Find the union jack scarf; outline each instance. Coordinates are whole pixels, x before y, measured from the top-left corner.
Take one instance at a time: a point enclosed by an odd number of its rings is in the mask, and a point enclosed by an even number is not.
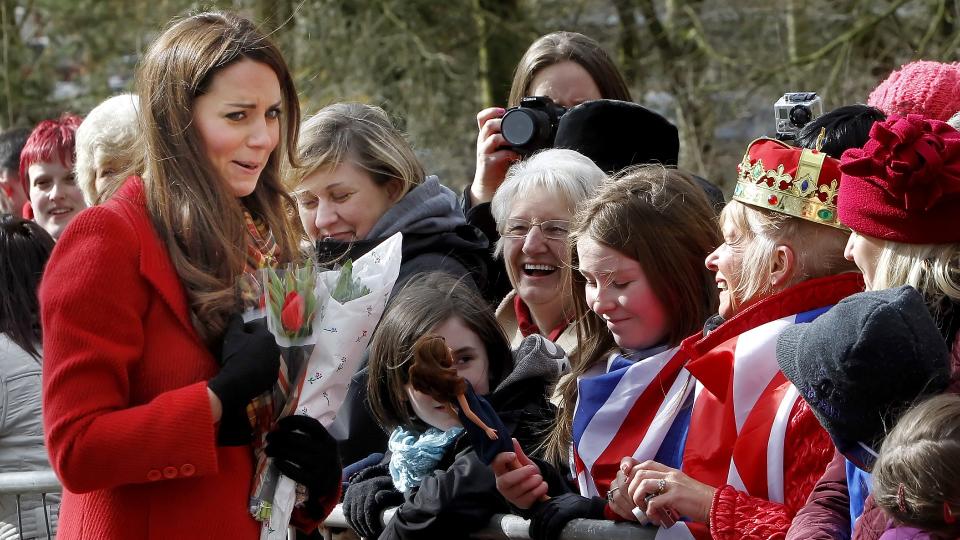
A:
[[[808,281],[752,306],[704,337],[693,335],[679,347],[628,366],[614,362],[607,374],[577,382],[580,395],[574,419],[574,468],[583,496],[605,495],[623,456],[631,455],[638,460],[654,459],[668,431],[679,429],[685,439],[679,468],[693,478],[713,486],[730,485],[753,496],[762,497],[773,502],[784,503],[784,445],[789,416],[800,395],[778,369],[775,352],[778,335],[789,325],[812,321],[839,300],[863,289],[860,276],[850,274]],[[670,529],[659,529],[656,539],[710,538],[705,524],[680,522]],[[692,392],[693,408],[688,418],[681,414]]]

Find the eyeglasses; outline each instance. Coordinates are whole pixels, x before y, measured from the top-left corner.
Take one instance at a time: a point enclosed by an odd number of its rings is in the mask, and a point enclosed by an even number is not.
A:
[[[560,240],[566,240],[570,231],[570,222],[567,220],[547,220],[538,223],[516,218],[507,219],[505,228],[501,236],[509,238],[525,238],[533,227],[539,227],[543,236],[549,239]]]

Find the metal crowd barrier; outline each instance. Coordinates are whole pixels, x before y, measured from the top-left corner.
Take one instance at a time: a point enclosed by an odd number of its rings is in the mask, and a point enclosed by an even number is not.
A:
[[[52,516],[48,510],[48,504],[47,495],[51,494],[60,493],[62,489],[59,481],[52,470],[41,471],[0,473],[0,495],[15,495],[16,501],[16,525],[19,532],[18,539],[23,540],[23,515],[21,507],[21,496],[26,495],[40,495],[45,525],[45,536],[41,536],[42,528],[37,524],[36,538],[43,538],[54,539],[54,532],[51,523]]]
[[[20,495],[40,494],[44,505],[47,538],[53,538],[50,517],[46,509],[46,495],[60,492],[62,488],[53,471],[49,471],[0,473],[0,495],[17,495],[18,529],[22,530],[20,519]],[[569,523],[561,535],[561,540],[654,540],[657,528],[598,520],[577,519]],[[481,540],[529,540],[529,522],[519,516],[506,514],[498,514],[493,517],[487,527],[471,535],[470,538]],[[337,505],[325,521],[326,527],[349,528],[342,510],[342,505]],[[383,517],[384,521],[390,520],[397,509],[393,508],[386,511]]]
[[[567,525],[560,536],[560,540],[654,540],[657,530],[653,527],[599,520],[575,519]],[[468,538],[482,540],[529,540],[529,521],[515,515],[499,514],[494,516],[485,528],[472,534]],[[344,515],[341,505],[337,505],[325,521],[326,527],[349,528]],[[385,523],[391,519],[396,508],[386,510],[383,517]]]

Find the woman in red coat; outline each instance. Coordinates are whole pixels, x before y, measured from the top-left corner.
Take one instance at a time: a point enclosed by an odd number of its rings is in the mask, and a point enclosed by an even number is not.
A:
[[[296,257],[297,233],[286,217],[293,214],[293,203],[280,187],[279,170],[284,159],[293,161],[299,117],[297,94],[281,54],[249,21],[229,14],[207,12],[174,23],[155,42],[143,60],[138,75],[143,149],[146,155],[143,178],[131,177],[109,202],[81,213],[63,234],[48,265],[41,292],[44,335],[44,418],[51,463],[65,487],[58,538],[257,538],[261,526],[249,516],[248,500],[254,469],[247,404],[276,383],[280,351],[263,325],[245,324],[237,317],[236,279],[247,269]],[[334,443],[319,423],[299,420],[297,424],[282,423],[268,438],[267,453],[274,456],[282,471],[306,487],[305,503],[295,517],[302,525],[322,519],[339,497],[339,474]]]

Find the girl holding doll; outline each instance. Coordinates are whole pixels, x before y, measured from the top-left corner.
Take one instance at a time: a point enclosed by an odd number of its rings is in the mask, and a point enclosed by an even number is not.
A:
[[[573,359],[572,377],[561,382],[558,391],[569,406],[560,409],[546,446],[550,460],[563,468],[573,447],[571,470],[580,485],[580,495],[566,493],[547,502],[533,503],[549,490],[546,482],[531,482],[531,478],[550,475],[545,464],[536,469],[518,451],[517,458],[528,466],[512,472],[507,466],[514,454],[501,455],[494,463],[499,489],[516,508],[532,519],[531,534],[536,538],[555,538],[570,519],[612,517],[600,495],[605,494],[622,456],[615,452],[596,453],[595,445],[620,424],[630,412],[631,406],[618,410],[612,404],[597,408],[619,386],[620,404],[636,403],[638,411],[656,412],[656,406],[668,402],[666,413],[681,424],[689,415],[692,384],[681,382],[669,396],[659,391],[639,400],[640,393],[662,371],[676,370],[665,362],[685,336],[697,331],[716,309],[717,297],[711,276],[701,261],[719,241],[710,205],[701,189],[681,172],[653,165],[627,169],[583,204],[573,223],[569,242],[573,272],[567,284],[576,300],[579,347]],[[652,459],[663,446],[665,454],[675,454],[679,439],[661,433],[657,444],[648,444],[644,455]],[[672,421],[662,421],[668,432]]]
[[[514,354],[490,309],[470,287],[440,272],[416,278],[394,296],[370,344],[369,404],[379,422],[391,431],[388,454],[383,462],[353,475],[344,498],[344,511],[351,526],[365,538],[458,538],[487,524],[492,514],[510,511],[505,501],[497,494],[493,472],[475,450],[458,417],[450,413],[449,406],[416,389],[410,375],[419,367],[417,354],[426,338],[442,337],[453,356],[453,368],[477,395],[485,397],[519,445],[532,451],[554,412],[547,401],[547,390],[559,376],[558,358],[564,353],[538,335],[527,339]],[[396,515],[384,526],[380,522],[384,508],[399,505]]]
[[[145,162],[142,177],[130,177],[110,200],[79,215],[61,237],[49,263],[40,292],[44,330],[43,420],[52,465],[64,486],[59,538],[258,538],[260,527],[247,510],[254,466],[247,407],[251,400],[273,387],[279,375],[279,348],[264,324],[243,324],[235,286],[238,276],[266,262],[289,262],[297,256],[297,227],[286,218],[294,208],[279,181],[280,166],[293,159],[300,110],[292,78],[278,49],[248,20],[229,13],[202,13],[172,23],[143,57],[137,78]],[[340,476],[334,441],[317,421],[298,416],[267,435],[267,450],[284,473],[306,487],[304,504],[293,514],[296,523],[307,529],[322,520],[338,500]]]

